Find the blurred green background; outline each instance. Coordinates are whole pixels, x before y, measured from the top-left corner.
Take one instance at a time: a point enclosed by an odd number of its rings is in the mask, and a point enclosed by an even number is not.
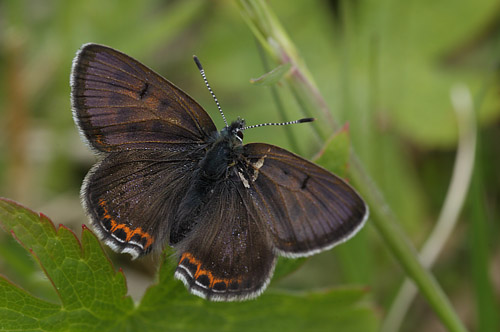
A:
[[[450,180],[457,147],[457,122],[450,98],[450,89],[457,83],[466,83],[473,95],[478,128],[478,142],[474,173],[470,191],[458,224],[433,270],[463,321],[472,330],[495,331],[499,328],[500,268],[499,220],[500,168],[500,5],[497,0],[398,1],[394,0],[296,1],[274,0],[269,3],[306,62],[337,123],[348,122],[353,146],[417,248],[424,242],[439,215]],[[176,84],[203,105],[219,128],[224,124],[192,60],[193,53],[199,57],[228,119],[243,117],[250,124],[281,121],[268,87],[254,86],[248,81],[265,73],[256,41],[233,1],[178,0],[120,1],[29,1],[3,0],[0,4],[0,196],[11,198],[47,215],[57,224],[64,224],[80,234],[81,224],[88,223],[78,198],[81,181],[96,158],[81,141],[71,116],[69,77],[73,57],[82,43],[93,42],[108,45],[134,57]],[[275,286],[297,290],[354,284],[369,286],[382,320],[405,276],[368,221],[368,226],[346,245],[310,258],[301,269]],[[2,257],[20,251],[8,233],[0,233],[0,273],[44,297],[43,287],[50,288],[27,257],[24,276],[6,269]],[[137,300],[153,279],[155,268],[153,258],[131,263],[126,255],[110,255],[125,271],[131,295]],[[403,323],[402,331],[441,331],[445,330],[423,299],[417,297]],[[245,132],[245,142],[263,141],[290,148],[282,127],[265,127]],[[322,146],[306,124],[292,128],[302,155],[311,158]],[[277,85],[290,121],[302,116],[292,94]]]

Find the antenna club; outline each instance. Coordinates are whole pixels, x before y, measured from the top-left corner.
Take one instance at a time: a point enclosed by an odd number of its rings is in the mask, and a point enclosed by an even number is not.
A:
[[[312,122],[316,120],[315,118],[305,118],[297,120],[297,123],[303,123]]]
[[[200,71],[203,71],[203,67],[202,67],[201,63],[196,55],[193,55],[193,59],[195,62],[197,66]]]

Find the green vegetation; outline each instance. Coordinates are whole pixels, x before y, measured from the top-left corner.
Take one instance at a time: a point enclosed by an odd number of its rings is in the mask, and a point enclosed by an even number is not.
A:
[[[500,167],[499,26],[500,8],[496,0],[447,0],[436,2],[383,0],[379,1],[167,1],[7,1],[0,4],[0,194],[49,217],[58,226],[8,200],[0,203],[0,288],[0,330],[204,330],[234,330],[443,331],[496,331],[500,330],[499,226]],[[135,57],[176,84],[203,105],[220,129],[223,123],[190,55],[197,54],[229,120],[242,116],[248,125],[314,116],[317,122],[293,126],[255,128],[244,133],[246,142],[263,141],[288,148],[312,159],[319,155],[318,163],[349,179],[368,201],[372,214],[365,228],[349,242],[305,261],[281,260],[269,289],[258,300],[241,303],[209,303],[189,294],[181,283],[172,279],[172,264],[167,254],[130,263],[129,257],[102,250],[92,233],[80,226],[87,221],[79,202],[79,188],[84,175],[96,159],[81,142],[70,113],[69,75],[74,54],[86,42],[103,43]],[[407,277],[417,281],[416,295],[408,284]]]

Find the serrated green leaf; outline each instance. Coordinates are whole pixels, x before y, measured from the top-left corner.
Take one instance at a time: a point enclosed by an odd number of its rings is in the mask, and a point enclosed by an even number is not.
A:
[[[258,78],[249,80],[251,83],[257,85],[267,86],[276,84],[291,68],[291,63],[287,63],[280,65],[269,72],[263,75]]]
[[[0,223],[5,230],[12,232],[16,238],[32,255],[52,282],[61,302],[51,303],[37,298],[4,279],[0,277],[0,314],[1,330],[60,331],[180,331],[244,331],[285,329],[289,331],[324,331],[333,328],[343,331],[376,331],[378,321],[372,308],[366,300],[367,290],[360,288],[348,288],[317,292],[293,294],[271,289],[255,300],[235,303],[219,303],[209,302],[189,293],[181,282],[173,279],[176,263],[170,259],[172,251],[166,251],[159,272],[158,283],[149,288],[138,306],[134,308],[131,298],[126,295],[125,279],[122,273],[116,273],[103,251],[96,237],[84,226],[80,243],[73,233],[62,225],[57,230],[48,218],[30,211],[11,201],[0,199]],[[286,274],[301,264],[301,260],[285,260],[278,265],[277,276]]]
[[[26,254],[26,250],[11,236],[7,236],[5,237],[1,237],[0,246],[0,269],[4,266],[8,266],[7,270],[3,271],[7,279],[15,280],[22,285],[25,290],[32,294],[53,302],[57,302],[57,296],[50,282],[39,273],[39,268],[36,263]]]
[[[2,279],[0,316],[3,330],[19,330],[19,326],[23,326],[23,330],[77,331],[82,330],[89,331],[106,330],[115,326],[120,326],[133,308],[133,303],[130,297],[126,297],[126,284],[123,274],[115,272],[110,262],[105,256],[97,239],[88,229],[84,228],[82,234],[82,245],[70,230],[61,225],[57,230],[46,216],[37,214],[9,200],[0,199],[0,223],[5,230],[11,232],[20,243],[31,253],[53,285],[59,297],[60,304],[53,304],[36,298],[22,291],[12,284]]]
[[[0,327],[2,331],[7,330],[36,330],[41,331],[44,324],[50,317],[54,317],[60,313],[60,306],[35,298],[21,289],[12,284],[4,278],[0,277]]]

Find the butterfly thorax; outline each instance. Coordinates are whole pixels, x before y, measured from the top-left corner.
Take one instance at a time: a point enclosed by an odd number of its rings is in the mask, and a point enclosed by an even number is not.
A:
[[[238,119],[229,126],[214,134],[213,143],[209,144],[208,149],[204,157],[199,163],[200,171],[200,176],[207,181],[217,181],[226,178],[230,167],[234,166],[239,156],[241,155],[243,147],[242,143],[243,135],[241,130],[245,124],[244,120]]]

